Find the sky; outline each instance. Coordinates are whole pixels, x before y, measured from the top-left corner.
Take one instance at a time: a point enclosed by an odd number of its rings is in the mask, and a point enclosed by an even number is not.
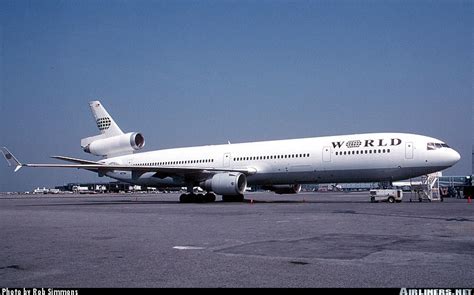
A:
[[[24,163],[58,163],[50,155],[63,155],[94,160],[98,159],[82,151],[79,139],[99,134],[88,106],[90,100],[100,100],[123,130],[143,132],[146,140],[145,150],[237,142],[373,132],[404,132],[421,134],[441,139],[460,152],[462,159],[455,166],[444,171],[444,175],[466,175],[472,173],[473,119],[473,44],[472,1],[217,1],[51,1],[1,0],[0,8],[0,145],[6,146]],[[109,181],[88,171],[56,169],[22,169],[15,174],[5,163],[0,168],[0,191],[27,191],[39,186],[53,187],[71,182]]]

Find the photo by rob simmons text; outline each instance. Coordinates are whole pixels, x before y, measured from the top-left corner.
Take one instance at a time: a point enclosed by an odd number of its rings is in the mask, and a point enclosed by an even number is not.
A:
[[[1,295],[78,295],[79,293],[77,289],[62,289],[46,288],[48,289],[42,288],[2,288],[2,292]]]

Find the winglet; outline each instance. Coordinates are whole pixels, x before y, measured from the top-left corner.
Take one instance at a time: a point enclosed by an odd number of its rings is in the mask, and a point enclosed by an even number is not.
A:
[[[6,147],[1,147],[0,149],[3,155],[7,161],[10,167],[12,166],[16,166],[14,172],[16,172],[23,166],[15,157]]]

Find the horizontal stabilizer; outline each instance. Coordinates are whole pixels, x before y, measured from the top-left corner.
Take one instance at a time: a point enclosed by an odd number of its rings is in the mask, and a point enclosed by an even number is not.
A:
[[[7,161],[9,166],[15,166],[15,170],[13,171],[17,172],[22,166],[22,165],[10,151],[5,147],[1,147],[0,149],[3,155]]]

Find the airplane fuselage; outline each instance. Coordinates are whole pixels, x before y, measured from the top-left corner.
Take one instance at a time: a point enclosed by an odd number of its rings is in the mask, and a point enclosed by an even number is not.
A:
[[[298,193],[303,183],[389,182],[411,178],[443,170],[453,165],[460,160],[460,155],[445,143],[437,139],[421,135],[402,133],[373,133],[280,140],[167,149],[138,153],[145,145],[145,138],[140,132],[132,132],[124,133],[99,101],[90,101],[89,106],[101,134],[81,139],[81,146],[86,153],[105,158],[97,162],[64,156],[53,156],[53,158],[69,162],[69,164],[36,163],[22,163],[5,147],[0,147],[0,151],[4,156],[10,166],[15,167],[15,173],[22,167],[83,169],[133,184],[155,187],[186,187],[188,193],[180,195],[180,202],[212,202],[216,200],[216,194],[221,195],[223,201],[243,201],[246,185],[260,185],[279,194]],[[200,187],[206,194],[193,194],[194,187]]]
[[[103,164],[140,165],[164,167],[191,167],[214,168],[251,168],[256,172],[247,176],[247,184],[252,185],[264,185],[318,183],[379,182],[402,180],[442,170],[454,165],[460,158],[459,154],[438,139],[420,135],[403,133],[370,133],[360,134],[244,143],[216,145],[168,149],[140,153],[104,159],[98,162]],[[138,176],[129,171],[106,172],[107,176],[134,184],[152,186],[184,186],[190,183],[188,179],[166,175],[161,177],[159,173],[147,172]]]

